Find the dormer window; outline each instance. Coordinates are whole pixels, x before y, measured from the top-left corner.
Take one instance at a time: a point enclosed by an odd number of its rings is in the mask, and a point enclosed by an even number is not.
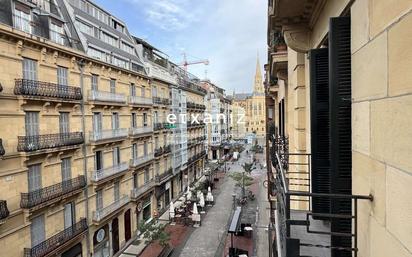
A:
[[[27,9],[21,8],[16,6],[16,8],[14,11],[14,27],[18,29],[28,33],[32,33],[32,28],[31,21],[32,23],[30,12],[30,10],[25,10]]]
[[[51,20],[50,29],[50,40],[54,42],[59,44],[64,45],[64,38],[65,38],[62,24],[57,24],[56,22],[52,21]]]

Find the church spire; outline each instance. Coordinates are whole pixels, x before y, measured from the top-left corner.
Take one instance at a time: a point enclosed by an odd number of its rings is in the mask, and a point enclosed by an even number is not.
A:
[[[259,58],[259,54],[257,54],[257,58],[256,69],[254,83],[253,92],[256,93],[262,93],[265,91],[263,90],[262,77],[261,70]]]

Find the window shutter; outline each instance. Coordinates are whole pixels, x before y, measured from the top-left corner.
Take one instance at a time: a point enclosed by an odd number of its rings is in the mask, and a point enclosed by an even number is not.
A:
[[[330,112],[330,117],[331,125],[330,130],[331,142],[330,146],[331,160],[331,193],[342,194],[351,194],[351,186],[352,182],[351,175],[352,166],[351,137],[351,42],[350,17],[330,18],[329,49],[329,62]],[[331,212],[334,214],[352,214],[352,207],[350,199],[334,199],[331,204]],[[331,223],[331,232],[351,233],[352,229],[352,221],[349,219],[333,219]],[[351,247],[352,238],[346,237],[332,236],[331,240],[332,246]],[[339,250],[332,250],[332,257],[352,256],[352,252]]]
[[[331,189],[330,174],[330,139],[329,130],[330,126],[329,113],[329,79],[328,75],[329,71],[328,64],[328,49],[324,48],[325,49],[315,49],[310,51],[310,82],[311,112],[310,116],[311,128],[311,152],[312,174],[312,193],[330,193]],[[330,213],[330,200],[325,198],[319,198],[313,197],[312,202],[312,208],[314,213]]]

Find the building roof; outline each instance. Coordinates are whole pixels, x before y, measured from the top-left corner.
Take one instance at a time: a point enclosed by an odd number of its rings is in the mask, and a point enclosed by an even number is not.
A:
[[[234,100],[246,100],[247,98],[252,96],[252,94],[250,93],[237,93],[239,94],[234,94]]]

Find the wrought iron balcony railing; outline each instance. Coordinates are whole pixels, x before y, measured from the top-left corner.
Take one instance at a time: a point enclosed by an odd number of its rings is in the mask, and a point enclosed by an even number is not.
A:
[[[149,126],[145,126],[147,127],[135,127],[130,128],[129,132],[130,136],[137,136],[144,135],[150,133],[154,132],[153,131],[153,127]]]
[[[6,219],[9,215],[9,211],[7,206],[7,202],[4,200],[0,200],[0,225],[2,222],[2,220]]]
[[[115,176],[121,174],[129,169],[129,164],[126,162],[125,162],[120,163],[120,164],[112,166],[108,168],[100,169],[102,170],[97,170],[92,173],[91,181],[94,182],[99,182],[104,180],[110,177]]]
[[[14,95],[20,95],[28,97],[34,97],[32,98],[38,97],[55,98],[60,100],[64,100],[79,101],[82,99],[82,93],[80,88],[76,87],[61,85],[53,83],[32,80],[22,79],[16,79],[15,82]]]
[[[144,156],[138,157],[130,160],[130,166],[132,167],[136,167],[148,162],[154,159],[154,157],[153,153],[150,153]]]
[[[167,146],[160,147],[156,149],[155,149],[154,153],[154,157],[158,157],[171,152],[171,145],[165,145]]]
[[[191,102],[187,102],[186,106],[188,106],[186,107],[190,109],[205,110],[206,108],[207,107],[203,104],[199,104]]]
[[[24,257],[42,257],[47,256],[58,255],[62,249],[62,247],[66,245],[73,240],[75,240],[78,236],[82,234],[88,229],[87,221],[84,217],[80,221],[67,228],[37,245],[31,248],[24,248]]]
[[[129,96],[129,104],[134,105],[153,105],[153,99],[151,98],[135,96]]]
[[[113,129],[97,131],[93,131],[89,133],[90,137],[90,141],[93,142],[98,143],[96,142],[103,141],[118,140],[126,138],[128,135],[128,129],[124,128],[119,128],[121,129]]]
[[[173,170],[174,169],[170,168],[163,173],[159,175],[156,175],[155,178],[156,184],[162,183],[163,182],[168,178],[173,175]]]
[[[69,197],[81,191],[85,187],[86,183],[84,176],[80,176],[73,179],[68,180],[46,187],[27,193],[21,193],[21,200],[20,204],[21,208],[30,209],[34,207],[43,207],[65,198]]]
[[[84,143],[84,138],[82,132],[72,132],[70,133],[47,134],[43,135],[23,136],[18,136],[18,143],[17,150],[20,152],[30,152],[47,149],[62,147],[77,145]]]
[[[157,97],[153,97],[153,104],[164,105],[171,105],[171,103],[172,103],[170,99],[166,98]]]
[[[127,195],[122,196],[119,200],[115,201],[109,205],[93,212],[93,221],[95,222],[99,222],[103,220],[110,215],[114,213],[124,206],[125,205],[130,202],[130,197]]]
[[[131,196],[132,200],[136,200],[137,199],[142,195],[152,188],[155,184],[155,181],[152,179],[151,179],[143,185],[138,187],[139,188],[133,188],[131,191]]]
[[[112,103],[125,104],[126,102],[126,96],[122,94],[117,94],[109,92],[104,91],[90,90],[88,100],[92,101],[96,101]]]
[[[324,193],[311,193],[310,168],[310,154],[305,154],[299,153],[293,154],[276,151],[272,156],[275,169],[273,194],[276,200],[275,217],[275,224],[277,239],[276,246],[277,250],[281,253],[280,257],[323,256],[340,256],[357,256],[357,239],[358,233],[356,228],[358,221],[357,213],[359,200],[373,200],[372,196]],[[339,213],[325,213],[312,211],[311,203],[315,200],[338,204],[343,204],[353,206],[353,210],[349,212],[344,211]],[[282,159],[281,155],[287,155],[296,158],[307,158],[306,162],[292,162],[285,165],[285,161],[290,159]],[[290,165],[301,165],[308,167],[305,169],[300,169],[293,171],[288,170]],[[333,221],[335,225],[333,226],[326,224]],[[351,229],[351,223],[354,227],[354,230]]]
[[[158,123],[154,123],[154,131],[158,131],[160,130],[167,129],[167,123],[159,122]]]

